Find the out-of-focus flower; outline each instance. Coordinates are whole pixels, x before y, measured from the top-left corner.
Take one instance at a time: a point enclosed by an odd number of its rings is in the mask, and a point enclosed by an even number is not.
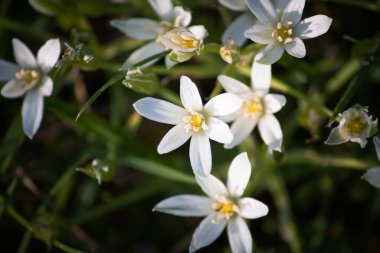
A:
[[[215,117],[228,115],[239,109],[242,102],[240,98],[233,94],[227,93],[221,94],[212,98],[204,107],[196,85],[187,76],[182,76],[180,80],[180,96],[184,108],[162,100],[149,97],[141,99],[133,104],[136,111],[141,115],[149,119],[163,123],[175,125],[163,138],[158,147],[158,153],[162,154],[167,153],[177,148],[183,144],[191,137],[189,156],[192,167],[196,175],[208,175],[211,170],[212,162],[211,149],[209,139],[222,143],[229,143],[233,137],[228,125]]]
[[[282,95],[268,93],[271,81],[271,65],[265,65],[254,62],[252,67],[251,76],[251,88],[237,80],[227,76],[223,75],[218,76],[218,80],[226,91],[238,95],[244,101],[240,109],[233,114],[225,117],[235,122],[231,125],[231,130],[234,136],[233,141],[225,145],[225,148],[232,148],[239,144],[250,135],[250,134],[257,125],[261,136],[263,140],[269,148],[271,150],[281,151],[282,140],[283,138],[281,127],[277,119],[273,114],[279,111],[286,104],[286,98]]]
[[[345,111],[341,114],[339,114],[340,118],[341,118],[338,126],[333,128],[328,138],[325,142],[325,144],[332,145],[336,145],[344,143],[350,141],[354,142],[359,143],[362,148],[366,147],[367,142],[367,138],[371,137],[377,130],[377,119],[372,121],[372,116],[368,116],[368,107],[359,105],[354,105],[354,106]]]
[[[33,9],[34,9],[38,12],[45,15],[52,16],[56,13],[52,10],[48,8],[38,0],[28,0],[30,5],[31,5]]]
[[[253,27],[245,31],[244,35],[253,41],[260,44],[267,44],[266,47],[259,51],[256,59],[259,63],[266,64],[272,64],[278,61],[286,50],[287,53],[298,58],[303,58],[306,54],[306,49],[302,40],[316,37],[327,32],[331,24],[332,19],[324,15],[316,15],[301,21],[301,18],[305,3],[305,0],[289,0],[287,4],[283,5],[282,9],[276,9],[270,0],[247,0],[248,7],[259,20]]]
[[[187,27],[191,30],[192,26],[188,27],[192,20],[191,12],[180,6],[174,7],[171,0],[147,0],[160,18],[161,22],[146,18],[133,18],[126,20],[112,20],[111,25],[115,27],[129,37],[137,39],[150,41],[150,42],[132,53],[121,68],[125,70],[142,60],[159,53],[165,51],[165,47],[161,42],[162,36],[167,32],[176,27]],[[176,64],[167,57],[166,56],[165,63],[168,68],[169,68]],[[149,66],[155,63],[159,59],[155,59],[142,66]],[[202,26],[201,26],[204,30],[206,29]]]
[[[380,189],[380,168],[378,165],[377,167],[373,167],[367,170],[367,172],[361,177],[364,179],[373,186]],[[379,161],[380,161],[380,141],[378,137],[376,136],[374,137],[373,138],[373,142],[375,146],[376,154]]]
[[[179,195],[168,198],[158,203],[152,210],[184,217],[192,216],[199,217],[206,216],[195,231],[189,248],[189,252],[194,252],[203,247],[207,246],[216,240],[220,235],[226,226],[230,245],[233,253],[248,253],[252,252],[252,238],[248,227],[242,218],[251,219],[259,218],[268,214],[268,207],[263,203],[255,199],[247,197],[241,198],[250,178],[251,170],[251,165],[248,158],[247,153],[242,153],[235,157],[230,166],[228,174],[227,187],[218,179],[211,174],[205,177],[200,177],[196,176],[196,180],[208,197],[193,195]]]
[[[15,59],[18,65],[19,66],[7,61],[0,60],[0,81],[8,81],[1,90],[1,95],[7,98],[17,98],[25,95],[22,107],[22,113],[23,129],[26,134],[31,140],[39,128],[43,115],[44,96],[50,96],[53,89],[53,80],[46,74],[55,66],[60,54],[60,44],[58,39],[49,39],[39,50],[36,58],[24,43],[17,39],[12,39]]]
[[[239,60],[240,56],[240,53],[238,45],[235,44],[232,38],[229,38],[227,44],[223,46],[220,48],[219,53],[222,59],[227,62],[227,63],[232,64]]]

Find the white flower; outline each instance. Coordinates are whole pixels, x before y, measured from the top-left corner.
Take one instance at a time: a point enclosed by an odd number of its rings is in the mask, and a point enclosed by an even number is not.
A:
[[[211,149],[209,139],[222,143],[229,143],[233,137],[228,125],[215,117],[220,116],[224,116],[234,112],[240,108],[242,101],[236,95],[227,93],[216,96],[209,101],[204,107],[202,104],[202,100],[195,84],[187,76],[182,76],[180,80],[180,96],[184,108],[165,101],[149,97],[141,99],[133,105],[136,111],[143,116],[149,119],[163,123],[175,125],[163,138],[158,147],[158,153],[162,154],[167,153],[177,148],[183,144],[191,137],[189,154],[192,167],[196,175],[206,175],[210,173],[212,164]]]
[[[377,167],[373,167],[367,170],[367,172],[361,177],[364,179],[373,186],[380,189],[380,168],[378,165]],[[380,162],[380,141],[378,137],[376,136],[374,137],[373,138],[373,142],[375,146],[376,152],[377,157]]]
[[[226,91],[237,95],[244,100],[243,104],[239,111],[227,117],[235,122],[231,125],[231,130],[234,136],[233,141],[225,145],[225,148],[232,148],[239,144],[250,135],[250,134],[257,125],[261,136],[263,140],[268,146],[270,150],[274,150],[281,151],[282,139],[283,137],[281,128],[279,122],[273,114],[279,111],[286,104],[286,98],[282,95],[268,93],[271,81],[271,65],[265,65],[254,62],[251,73],[251,88],[237,80],[224,75],[218,76],[218,80]]]
[[[194,232],[189,251],[194,252],[201,248],[209,245],[218,238],[226,226],[230,245],[233,253],[248,253],[252,252],[252,238],[249,228],[242,218],[251,219],[259,218],[268,214],[268,207],[263,203],[255,199],[247,197],[241,198],[250,178],[251,170],[251,165],[248,158],[247,153],[242,153],[235,157],[230,166],[228,174],[227,187],[218,179],[211,174],[206,177],[200,177],[196,176],[196,180],[208,197],[193,195],[179,195],[168,198],[158,203],[152,210],[184,217],[192,216],[199,217],[206,216]]]
[[[272,64],[278,61],[283,54],[284,49],[291,55],[298,58],[303,58],[306,54],[306,49],[302,39],[314,38],[327,32],[331,24],[332,19],[324,15],[317,15],[300,21],[305,3],[305,0],[289,0],[286,5],[282,5],[282,9],[276,9],[270,0],[247,0],[248,7],[259,20],[259,22],[244,33],[246,37],[259,44],[267,44],[267,46],[258,52],[257,62],[264,64]]]
[[[137,39],[150,41],[150,42],[132,53],[120,69],[127,69],[142,60],[159,53],[165,51],[165,47],[161,42],[162,36],[168,31],[176,27],[188,27],[192,20],[191,12],[179,6],[174,7],[172,1],[173,0],[148,0],[148,1],[161,20],[160,22],[146,18],[133,18],[126,20],[112,20],[111,25],[117,28],[122,32],[129,37]],[[175,63],[166,56],[165,63],[168,68],[172,67]],[[143,66],[149,66],[155,63],[159,59],[155,59]]]
[[[338,127],[333,128],[328,138],[325,142],[325,144],[332,145],[336,145],[344,143],[350,141],[354,142],[359,143],[362,148],[366,147],[367,142],[366,138],[368,138],[376,132],[378,123],[377,120],[372,120],[372,116],[368,116],[368,107],[356,105],[338,115],[341,117]]]
[[[58,39],[49,39],[39,50],[36,58],[24,43],[17,39],[12,39],[14,56],[18,66],[10,62],[6,61],[0,60],[0,81],[8,81],[1,90],[1,95],[7,98],[17,98],[25,95],[22,107],[22,114],[23,128],[26,135],[31,139],[37,131],[40,125],[43,115],[43,97],[51,95],[53,87],[53,81],[47,74],[54,66],[58,59],[60,54],[60,44]]]

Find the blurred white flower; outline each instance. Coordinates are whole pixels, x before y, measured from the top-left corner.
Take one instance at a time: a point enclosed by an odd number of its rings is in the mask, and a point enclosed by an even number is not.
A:
[[[226,91],[237,95],[244,100],[240,110],[225,118],[226,121],[234,121],[231,127],[231,130],[234,136],[233,141],[224,145],[227,148],[232,148],[239,144],[250,135],[257,124],[261,137],[270,150],[274,150],[281,151],[282,140],[283,138],[281,127],[277,119],[273,114],[279,111],[286,104],[286,98],[282,95],[268,93],[271,82],[271,65],[265,65],[254,62],[252,67],[251,76],[251,88],[237,80],[227,76],[223,75],[218,76],[218,80]]]
[[[270,0],[247,0],[248,6],[252,12],[259,20],[253,27],[245,31],[244,36],[259,44],[266,44],[268,45],[257,53],[257,62],[264,64],[272,64],[278,61],[286,50],[287,53],[298,58],[303,58],[306,54],[306,49],[302,39],[314,38],[327,32],[331,24],[332,19],[324,15],[316,15],[301,21],[301,18],[305,3],[305,0],[289,0],[286,5],[282,4],[281,9],[274,6]]]
[[[226,226],[229,242],[233,253],[248,253],[252,252],[252,238],[249,228],[242,218],[251,219],[259,218],[268,214],[268,207],[263,203],[255,199],[247,197],[241,198],[250,178],[251,170],[251,165],[248,158],[247,153],[242,153],[235,157],[230,166],[228,174],[227,187],[218,179],[211,174],[205,177],[200,177],[196,176],[196,180],[208,197],[196,195],[179,195],[168,198],[158,203],[152,210],[184,217],[192,216],[199,217],[206,216],[195,231],[189,248],[189,252],[194,252],[203,247],[207,246],[216,240],[220,235]]]
[[[208,175],[211,170],[212,162],[211,149],[209,139],[222,143],[229,143],[233,137],[228,125],[215,117],[220,116],[224,116],[234,112],[240,108],[242,103],[241,99],[234,94],[226,93],[213,97],[204,107],[196,85],[187,76],[182,76],[180,80],[180,96],[184,108],[162,100],[149,97],[141,99],[133,104],[136,111],[141,115],[149,119],[163,123],[175,125],[163,138],[158,147],[158,153],[162,154],[167,153],[177,148],[183,144],[191,137],[189,154],[192,167],[196,175]]]
[[[8,81],[1,90],[1,95],[7,98],[17,98],[25,95],[22,107],[22,113],[23,129],[26,134],[31,140],[39,128],[43,115],[43,106],[44,102],[43,97],[51,95],[53,87],[53,80],[46,74],[55,66],[60,54],[60,44],[58,39],[49,39],[39,50],[36,58],[24,43],[17,39],[12,39],[14,56],[18,66],[8,61],[0,60],[0,81]]]
[[[361,177],[364,179],[373,186],[380,189],[380,168],[378,165],[377,167],[373,167],[367,170],[367,172]],[[376,136],[374,137],[373,138],[373,142],[375,146],[376,154],[379,161],[380,161],[380,141],[378,137]]]
[[[55,12],[51,10],[44,5],[39,2],[41,1],[35,0],[28,0],[32,8],[38,12],[45,15],[51,16],[55,15]]]
[[[162,36],[168,31],[176,27],[188,27],[192,19],[191,12],[180,6],[174,7],[171,0],[148,0],[149,3],[156,13],[157,13],[161,20],[161,22],[146,18],[133,18],[126,20],[120,20],[116,19],[111,21],[111,25],[115,27],[129,37],[137,39],[150,41],[150,42],[133,52],[125,62],[121,68],[125,70],[142,60],[159,53],[165,51],[165,47],[161,42]],[[167,57],[166,56],[165,63],[168,68],[169,68],[176,64]],[[142,66],[150,66],[160,59],[155,59]]]
[[[345,111],[341,114],[339,114],[340,118],[341,118],[338,126],[333,128],[328,138],[325,142],[325,144],[332,145],[336,145],[344,143],[350,141],[355,142],[360,144],[361,148],[365,147],[367,143],[366,139],[372,136],[377,130],[377,119],[372,121],[372,116],[368,116],[368,107],[358,105],[354,105],[354,106]]]

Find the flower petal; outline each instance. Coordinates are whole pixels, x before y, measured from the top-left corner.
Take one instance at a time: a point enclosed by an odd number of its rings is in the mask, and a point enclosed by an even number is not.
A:
[[[278,17],[277,13],[271,1],[267,0],[247,0],[247,4],[252,13],[262,22],[264,23],[268,23],[274,25],[277,23]]]
[[[211,116],[208,120],[207,125],[208,123],[208,128],[205,132],[205,135],[209,138],[217,142],[222,143],[229,143],[233,140],[233,136],[230,129],[228,125],[219,119],[212,117]]]
[[[301,58],[305,57],[306,53],[306,49],[304,44],[302,40],[301,39],[296,37],[297,38],[293,38],[293,41],[289,43],[285,44],[285,50],[291,55],[297,58]]]
[[[203,219],[199,226],[196,229],[193,235],[193,237],[189,248],[189,252],[191,253],[196,251],[201,248],[209,245],[217,239],[223,231],[227,223],[227,219],[221,219],[218,223],[214,223],[213,220],[215,216],[215,214],[211,214],[204,219]]]
[[[210,145],[209,138],[202,134],[194,134],[191,139],[189,152],[190,160],[193,171],[195,175],[204,176],[210,174],[212,165],[211,147]]]
[[[114,27],[118,29],[122,32],[128,37],[143,40],[155,40],[164,29],[159,22],[146,18],[132,18],[127,20],[120,20],[116,19],[111,21],[110,24]]]
[[[251,253],[252,251],[252,237],[249,229],[247,225],[241,217],[237,216],[234,218],[228,223],[227,230],[228,237],[232,252],[235,253]]]
[[[367,172],[361,177],[364,179],[373,186],[380,189],[380,167],[374,167],[367,170]]]
[[[175,17],[174,24],[175,27],[186,27],[191,23],[192,17],[191,13],[189,10],[185,10],[182,6],[177,6],[175,7],[174,8],[174,13]]]
[[[258,63],[270,65],[276,62],[280,59],[283,54],[284,50],[284,47],[280,45],[275,44],[271,44],[262,49],[256,54],[255,59]]]
[[[243,199],[239,199],[238,203],[239,209],[239,215],[243,217],[243,218],[252,219],[258,218],[267,215],[267,214],[269,210],[267,206],[263,203],[255,199],[251,198],[241,198]]]
[[[53,16],[55,13],[52,11],[48,9],[44,6],[40,4],[38,0],[28,0],[30,5],[32,6],[32,8],[36,10],[36,11],[49,16]]]
[[[246,37],[244,36],[244,32],[255,24],[256,20],[252,13],[244,13],[236,18],[232,23],[228,26],[223,34],[222,39],[223,44],[228,44],[228,38],[232,38],[235,44],[239,46],[242,46],[246,40]]]
[[[189,77],[185,76],[181,76],[180,81],[180,95],[183,106],[189,111],[199,111],[203,109],[203,106],[201,98],[198,90],[196,85],[192,81]]]
[[[324,144],[331,145],[336,145],[344,143],[348,141],[347,139],[343,138],[339,132],[339,127],[334,127],[336,128],[333,128],[329,136],[325,142],[324,143]]]
[[[23,85],[20,81],[19,83],[16,79],[12,79],[6,83],[2,88],[1,91],[1,95],[7,98],[16,98],[24,95],[25,93],[29,88],[27,85]]]
[[[59,39],[50,39],[40,48],[37,54],[37,62],[44,72],[47,73],[54,67],[60,56],[61,48],[60,44]]]
[[[265,103],[265,107],[266,111],[272,113],[272,114],[277,112],[286,104],[286,100],[285,96],[277,94],[267,94],[264,98]]]
[[[242,195],[248,183],[250,177],[251,171],[251,165],[246,152],[243,152],[236,156],[233,160],[229,168],[228,174],[227,185],[228,190],[231,196],[238,198]]]
[[[185,123],[184,123],[177,125],[170,129],[161,141],[157,149],[158,153],[161,154],[167,153],[175,149],[176,149],[182,145],[191,137],[191,133],[190,132],[186,132],[185,127]]]
[[[166,54],[165,61],[165,65],[167,69],[169,69],[176,65],[177,64],[179,63],[177,62],[171,61],[168,54],[167,56]]]
[[[321,35],[327,32],[329,29],[331,25],[332,21],[332,19],[324,15],[316,15],[311,17],[310,17],[303,20],[298,24],[296,26],[294,31],[295,35],[301,39],[308,39],[316,37]]]
[[[24,43],[17,39],[12,39],[14,54],[15,59],[19,66],[23,68],[35,68],[37,64],[36,60],[33,54],[30,50]]]
[[[204,110],[211,116],[225,116],[235,112],[239,109],[241,108],[243,102],[241,98],[238,96],[232,93],[224,93],[214,97],[205,105]]]
[[[250,88],[248,86],[241,82],[233,78],[229,77],[225,75],[219,75],[217,79],[219,79],[218,80],[222,86],[227,92],[239,95],[240,94],[250,92]]]
[[[39,90],[30,90],[26,95],[23,102],[22,107],[22,113],[23,129],[25,134],[26,134],[31,140],[39,128],[42,120],[43,114],[43,96],[37,91]]]
[[[259,96],[263,96],[263,95],[267,94],[271,84],[271,80],[272,76],[271,71],[271,65],[261,64],[255,61],[254,61],[252,66],[251,73],[252,87],[254,91],[258,93]]]
[[[206,216],[213,212],[213,210],[211,206],[213,202],[211,199],[203,196],[193,195],[178,195],[166,199],[158,203],[153,209],[153,211],[156,211],[169,214],[180,216],[189,217],[189,216],[198,217]]]
[[[174,10],[172,0],[148,0],[149,3],[162,20],[169,21],[174,21]]]
[[[275,41],[272,35],[273,28],[270,24],[258,22],[244,32],[244,36],[257,43],[262,44],[271,44]]]
[[[4,60],[0,60],[0,81],[6,81],[10,80],[14,78],[16,73],[19,69],[19,67],[15,64]]]
[[[193,33],[194,36],[199,39],[203,39],[208,36],[208,33],[206,29],[203,25],[196,25],[188,27],[188,30],[192,33]]]
[[[272,0],[273,3],[278,13],[281,12],[281,14],[289,2],[291,0]]]
[[[218,196],[227,196],[228,194],[227,188],[225,186],[220,180],[211,174],[210,174],[206,176],[200,176],[196,175],[195,178],[197,182],[205,194],[206,193],[211,199],[215,199]]]
[[[281,148],[282,142],[283,137],[281,127],[277,119],[271,114],[267,114],[261,118],[259,122],[258,127],[260,134],[264,142],[268,146],[270,150],[275,150],[281,152]]]
[[[238,145],[246,139],[250,134],[253,130],[257,123],[258,118],[246,117],[242,116],[244,117],[240,117],[232,124],[231,129],[231,131],[233,135],[233,141],[229,143],[224,145],[225,148],[230,149]]]
[[[288,4],[286,6],[283,12],[281,20],[283,22],[291,21],[294,23],[292,24],[297,24],[301,19],[305,3],[305,0],[290,0]]]
[[[53,88],[53,83],[52,79],[48,76],[45,76],[42,82],[40,87],[38,88],[41,95],[46,96],[50,96],[52,94]]]
[[[243,11],[247,10],[247,6],[245,0],[218,0],[220,4],[221,4],[227,8],[234,11]]]
[[[161,52],[165,51],[165,49],[163,45],[154,41],[153,41],[139,48],[132,53],[124,63],[121,68],[121,70],[126,70],[128,69],[139,62]],[[142,67],[147,67],[152,65],[160,59],[158,58],[155,59],[141,66]]]
[[[373,141],[375,148],[377,157],[380,162],[380,141],[379,137],[375,136],[374,138],[373,136]]]
[[[147,97],[137,101],[133,105],[134,109],[141,115],[151,120],[167,124],[177,125],[183,123],[182,118],[188,113],[184,109],[178,106],[163,100],[157,99],[151,97]]]

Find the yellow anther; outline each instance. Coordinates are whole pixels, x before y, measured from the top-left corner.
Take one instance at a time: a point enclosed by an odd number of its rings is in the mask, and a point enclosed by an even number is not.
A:
[[[34,85],[36,81],[37,81],[39,77],[39,73],[37,71],[33,70],[28,70],[22,69],[15,73],[15,78],[29,86]]]
[[[263,107],[260,98],[253,98],[243,102],[243,104],[240,110],[240,114],[241,113],[245,116],[251,116],[256,117],[261,115],[263,110]]]
[[[222,217],[228,220],[232,217],[237,210],[237,207],[234,205],[235,204],[224,197],[223,196],[223,201],[219,202],[213,203],[211,207],[222,215]],[[219,221],[215,220],[212,222],[216,223]]]
[[[203,116],[199,114],[194,114],[196,115],[192,115],[191,118],[190,123],[193,127],[194,129],[194,127],[199,128],[201,127],[204,121],[204,117]]]
[[[187,123],[185,126],[186,131],[189,132],[189,131],[198,132],[202,130],[207,130],[208,128],[205,121],[205,117],[201,114],[197,112],[192,112],[191,115],[183,117],[183,122]]]
[[[286,44],[292,42],[293,40],[291,37],[293,33],[293,29],[290,27],[294,24],[293,23],[292,21],[286,21],[288,22],[280,23],[282,22],[277,23],[276,29],[273,30],[271,36],[272,34],[272,37],[276,38],[278,42]]]

